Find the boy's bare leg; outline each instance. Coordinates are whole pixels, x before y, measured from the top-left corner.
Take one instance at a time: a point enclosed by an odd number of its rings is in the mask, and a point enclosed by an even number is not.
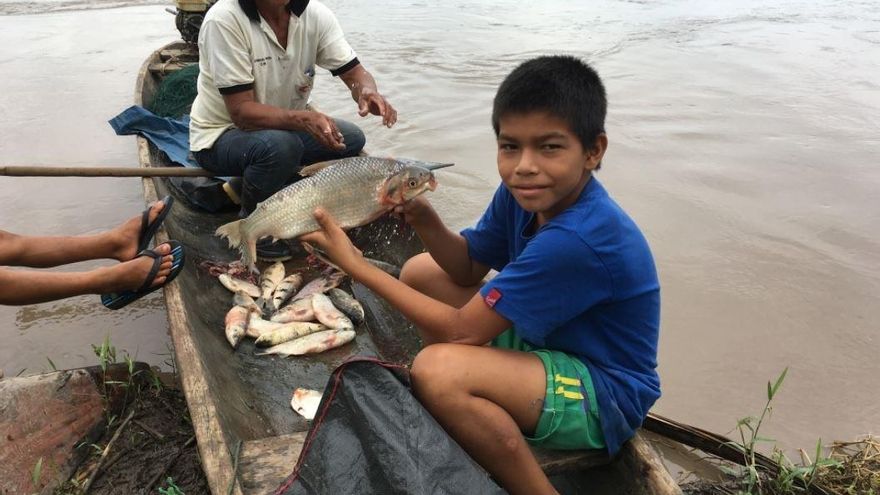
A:
[[[474,295],[480,289],[481,284],[470,286],[461,286],[454,282],[450,277],[434,260],[429,253],[422,253],[409,259],[404,265],[401,270],[400,280],[415,289],[433,298],[458,308],[463,307]]]
[[[137,215],[111,230],[96,235],[52,237],[22,236],[0,230],[0,265],[10,266],[51,267],[88,260],[106,258],[127,261],[135,258],[141,223],[141,215]],[[162,201],[158,201],[151,206],[149,221],[153,222],[164,207]]]
[[[511,494],[555,494],[556,490],[541,469],[522,434],[533,434],[542,410],[546,387],[546,374],[541,360],[532,354],[488,347],[453,344],[434,344],[422,350],[413,362],[411,375],[414,392],[421,402],[454,439]]]
[[[99,268],[86,272],[76,272],[72,273],[9,269],[0,268],[0,304],[15,305],[34,304],[84,294],[97,294],[135,290],[142,286],[153,265],[155,259],[145,256],[108,267]],[[173,260],[170,244],[161,244],[153,250],[163,256],[162,263],[152,285],[156,286],[163,283],[170,272]]]

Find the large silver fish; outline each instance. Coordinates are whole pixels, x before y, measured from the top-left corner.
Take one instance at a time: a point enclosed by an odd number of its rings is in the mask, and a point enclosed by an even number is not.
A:
[[[255,270],[256,242],[259,238],[292,239],[320,228],[312,215],[319,206],[327,210],[344,229],[364,225],[375,220],[398,205],[436,187],[436,182],[431,170],[449,165],[421,161],[363,156],[333,161],[306,167],[301,173],[305,178],[286,187],[258,205],[247,218],[226,224],[217,229],[216,234],[227,239],[230,247],[241,250],[243,263]]]

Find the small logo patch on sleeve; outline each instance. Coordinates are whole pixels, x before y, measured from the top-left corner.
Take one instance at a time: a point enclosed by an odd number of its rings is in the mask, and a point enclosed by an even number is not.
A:
[[[492,309],[498,301],[502,298],[502,293],[496,288],[492,288],[484,298],[485,303]]]

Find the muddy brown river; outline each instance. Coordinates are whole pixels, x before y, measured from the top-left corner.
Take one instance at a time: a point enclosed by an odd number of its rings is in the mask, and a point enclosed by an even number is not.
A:
[[[727,2],[606,0],[597,2],[468,0],[433,2],[414,0],[328,0],[359,56],[400,113],[397,127],[385,130],[374,120],[359,118],[341,83],[323,73],[313,95],[326,112],[363,123],[370,153],[455,162],[456,167],[441,171],[433,202],[450,225],[461,228],[477,220],[498,182],[489,114],[495,87],[518,62],[541,53],[572,53],[590,60],[605,79],[610,101],[607,127],[611,145],[598,177],[639,224],[653,248],[661,278],[663,302],[659,364],[664,394],[654,411],[720,433],[732,432],[738,418],[761,413],[767,381],[790,368],[765,433],[787,449],[812,448],[819,437],[826,442],[880,430],[880,167],[880,11],[872,1]],[[164,3],[92,1],[0,1],[0,159],[3,165],[137,166],[134,137],[116,137],[106,121],[131,104],[136,72],[149,52],[178,37]],[[25,307],[0,307],[0,365],[7,376],[96,364],[91,347],[108,336],[118,350],[169,370],[170,340],[161,292],[118,312],[104,310],[96,295]],[[27,234],[80,234],[100,231],[142,211],[140,181],[122,178],[0,178],[0,229]],[[93,262],[64,269],[87,269],[105,262]]]

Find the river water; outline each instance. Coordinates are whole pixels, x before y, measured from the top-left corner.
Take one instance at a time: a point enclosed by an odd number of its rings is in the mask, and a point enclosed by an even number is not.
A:
[[[341,83],[322,74],[313,95],[325,111],[363,124],[371,153],[456,162],[455,168],[442,170],[433,202],[451,227],[464,227],[478,218],[498,182],[489,114],[495,87],[518,62],[542,53],[570,53],[589,59],[605,79],[610,101],[607,128],[611,145],[598,177],[639,224],[653,247],[664,290],[659,364],[664,394],[654,411],[714,431],[730,433],[740,417],[759,414],[766,397],[766,382],[790,368],[765,431],[783,448],[794,449],[878,431],[880,414],[880,303],[880,138],[880,10],[873,1],[700,2],[695,0],[506,2],[499,0],[328,0],[360,57],[399,112],[399,125],[389,130],[356,115]],[[159,3],[62,0],[33,2],[0,1],[0,163],[83,166],[137,165],[134,138],[115,136],[106,121],[131,104],[137,70],[149,52],[178,37],[171,17]],[[104,311],[96,295],[27,307],[0,307],[0,365],[7,376],[97,363],[90,346],[108,337],[118,350],[167,369],[170,343],[161,292],[118,312]],[[144,206],[138,179],[0,177],[0,228],[24,234],[78,234],[102,231],[139,212]],[[93,262],[64,269],[86,269],[104,262]]]

